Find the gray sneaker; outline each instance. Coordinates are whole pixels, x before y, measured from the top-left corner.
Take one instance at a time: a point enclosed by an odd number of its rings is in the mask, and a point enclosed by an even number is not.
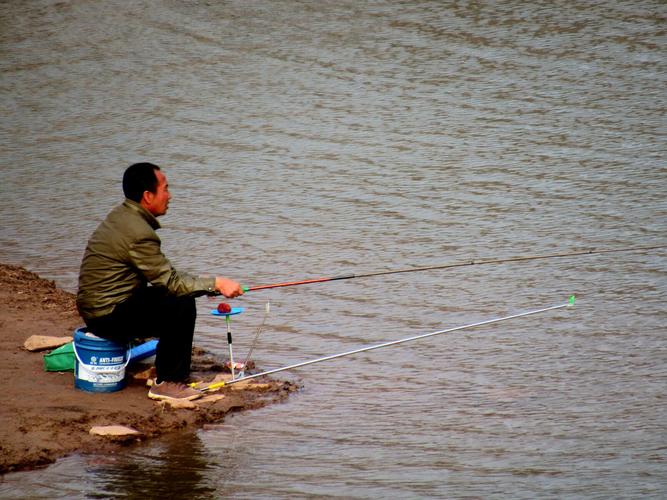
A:
[[[149,398],[157,400],[175,400],[190,401],[200,397],[204,394],[196,389],[190,387],[185,384],[176,382],[164,381],[158,384],[154,383],[148,393]]]

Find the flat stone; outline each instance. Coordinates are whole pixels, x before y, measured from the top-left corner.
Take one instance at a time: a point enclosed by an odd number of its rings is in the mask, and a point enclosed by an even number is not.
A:
[[[72,337],[70,336],[57,337],[53,336],[35,335],[31,335],[24,343],[24,348],[29,351],[33,352],[57,348],[72,341]]]
[[[91,435],[108,436],[129,436],[142,434],[135,429],[128,427],[120,425],[110,425],[108,426],[95,426],[91,428],[89,432]]]
[[[270,388],[270,384],[266,383],[259,383],[252,380],[245,380],[240,382],[229,385],[232,390],[264,390]]]
[[[145,380],[148,386],[152,386],[155,380],[153,380],[156,376],[156,370],[154,366],[152,366],[144,370],[131,374],[132,378],[136,380]]]
[[[157,403],[163,407],[168,405],[172,408],[177,409],[194,409],[198,407],[194,401],[184,400],[162,400]]]
[[[204,403],[214,403],[220,400],[225,398],[225,396],[223,395],[219,395],[214,394],[210,395],[204,396],[196,400],[195,400],[197,404]]]

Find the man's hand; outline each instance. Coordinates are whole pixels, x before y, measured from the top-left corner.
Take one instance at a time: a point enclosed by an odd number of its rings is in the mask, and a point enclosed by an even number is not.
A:
[[[243,294],[244,293],[241,285],[237,282],[227,278],[221,277],[215,277],[215,287],[216,291],[228,298],[233,298]]]

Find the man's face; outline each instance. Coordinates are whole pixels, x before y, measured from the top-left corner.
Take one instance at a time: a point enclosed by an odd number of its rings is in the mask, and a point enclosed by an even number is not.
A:
[[[147,198],[147,208],[151,214],[152,214],[156,217],[163,215],[167,212],[169,201],[171,197],[167,180],[165,175],[160,171],[156,169],[155,173],[158,181],[156,191],[156,193],[146,192]]]

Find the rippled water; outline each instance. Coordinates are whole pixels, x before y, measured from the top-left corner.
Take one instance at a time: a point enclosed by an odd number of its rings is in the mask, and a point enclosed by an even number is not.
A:
[[[3,2],[0,11],[0,195],[0,260],[27,266],[73,291],[86,238],[109,209],[121,200],[119,179],[128,164],[145,159],[163,166],[175,195],[161,232],[166,252],[177,266],[197,273],[224,273],[250,285],[315,277],[436,265],[473,259],[665,243],[667,223],[665,4],[657,1],[603,2],[134,2]],[[234,325],[235,350],[244,355],[270,301],[271,313],[253,357],[267,369],[368,345],[561,303],[576,292],[578,306],[331,361],[283,374],[304,387],[286,403],[229,418],[221,428],[168,438],[111,457],[69,457],[44,470],[3,476],[0,493],[5,498],[143,496],[268,498],[318,496],[372,498],[661,498],[667,494],[667,341],[667,252],[659,250],[391,275],[250,293],[234,303],[247,308]],[[222,325],[206,313],[215,302],[200,299],[196,342],[225,356]]]

